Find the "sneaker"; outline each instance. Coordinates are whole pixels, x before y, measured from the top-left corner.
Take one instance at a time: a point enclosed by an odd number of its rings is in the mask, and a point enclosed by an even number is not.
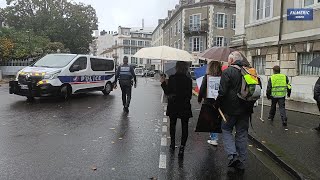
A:
[[[287,127],[287,123],[285,122],[281,124],[285,127]]]
[[[208,140],[207,143],[214,146],[217,146],[218,144],[217,140]]]
[[[315,128],[313,129],[320,132],[320,126]]]
[[[239,170],[244,170],[245,168],[245,167],[244,163],[240,161],[236,166],[235,168]]]

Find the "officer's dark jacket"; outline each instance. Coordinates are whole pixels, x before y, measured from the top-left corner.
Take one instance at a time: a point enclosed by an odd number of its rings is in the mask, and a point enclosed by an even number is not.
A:
[[[136,76],[134,72],[134,68],[131,66],[127,64],[122,64],[124,65],[119,66],[116,73],[116,77],[115,81],[116,83],[119,78],[119,81],[124,80],[130,80],[134,79],[135,84],[136,82]]]

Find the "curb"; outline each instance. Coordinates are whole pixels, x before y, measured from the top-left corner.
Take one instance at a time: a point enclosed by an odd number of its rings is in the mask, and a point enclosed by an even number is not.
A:
[[[305,179],[303,174],[302,174],[296,170],[288,164],[282,160],[271,150],[258,140],[252,136],[248,133],[248,138],[257,146],[261,149],[262,149],[264,153],[265,153],[281,166],[282,168],[288,172],[294,177],[300,180],[301,180]]]
[[[311,112],[301,111],[295,109],[289,108],[286,107],[286,110],[296,112],[303,113],[304,114],[315,115],[319,116],[320,114]],[[268,104],[264,104],[264,106],[266,106],[270,107],[272,106]],[[260,102],[259,105],[262,105]]]

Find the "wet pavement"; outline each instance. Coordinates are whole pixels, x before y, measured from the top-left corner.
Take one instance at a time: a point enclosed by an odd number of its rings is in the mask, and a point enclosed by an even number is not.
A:
[[[122,113],[121,94],[119,88],[107,96],[103,96],[100,92],[83,95],[77,95],[67,102],[60,101],[54,98],[48,98],[38,99],[33,103],[26,102],[26,98],[8,94],[8,85],[2,85],[0,89],[0,179],[120,179],[147,179],[151,178],[166,179],[255,179],[279,179],[257,159],[255,155],[249,153],[249,165],[243,176],[231,171],[226,166],[227,161],[221,144],[216,148],[207,145],[206,141],[208,137],[207,133],[195,134],[194,129],[197,117],[190,121],[190,136],[183,161],[178,161],[177,156],[171,157],[167,149],[167,144],[161,141],[168,132],[164,127],[164,106],[160,100],[162,92],[158,83],[150,79],[139,79],[138,88],[133,90],[133,97],[129,115]],[[194,107],[194,117],[198,116],[199,105]]]
[[[320,133],[314,130],[313,128],[317,127],[320,121],[320,116],[296,112],[294,111],[287,111],[288,123],[288,127],[283,127],[282,124],[278,109],[273,122],[267,120],[270,107],[265,106],[263,118],[264,122],[260,121],[261,105],[255,109],[255,113],[253,117],[253,131],[250,127],[250,134],[264,144],[278,156],[282,160],[287,163],[307,178],[316,179],[320,179],[320,163],[319,159],[320,141]]]

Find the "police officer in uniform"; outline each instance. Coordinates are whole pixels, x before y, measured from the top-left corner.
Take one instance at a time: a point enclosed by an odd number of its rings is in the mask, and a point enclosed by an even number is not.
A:
[[[285,100],[286,94],[289,98],[291,94],[291,85],[290,85],[288,77],[285,75],[280,73],[280,67],[278,66],[274,66],[273,69],[274,74],[271,76],[268,82],[267,91],[267,98],[272,101],[271,110],[270,109],[268,120],[273,121],[276,111],[276,104],[279,104],[279,108],[283,126],[287,126],[287,119],[285,107]]]
[[[136,76],[134,72],[134,68],[128,64],[128,57],[126,56],[124,56],[123,61],[123,65],[119,66],[117,70],[116,75],[115,86],[117,83],[118,78],[119,80],[119,82],[122,93],[122,97],[123,105],[124,106],[123,110],[128,113],[129,111],[129,105],[130,105],[132,89],[133,81],[134,79],[134,86],[136,89],[137,83]]]

